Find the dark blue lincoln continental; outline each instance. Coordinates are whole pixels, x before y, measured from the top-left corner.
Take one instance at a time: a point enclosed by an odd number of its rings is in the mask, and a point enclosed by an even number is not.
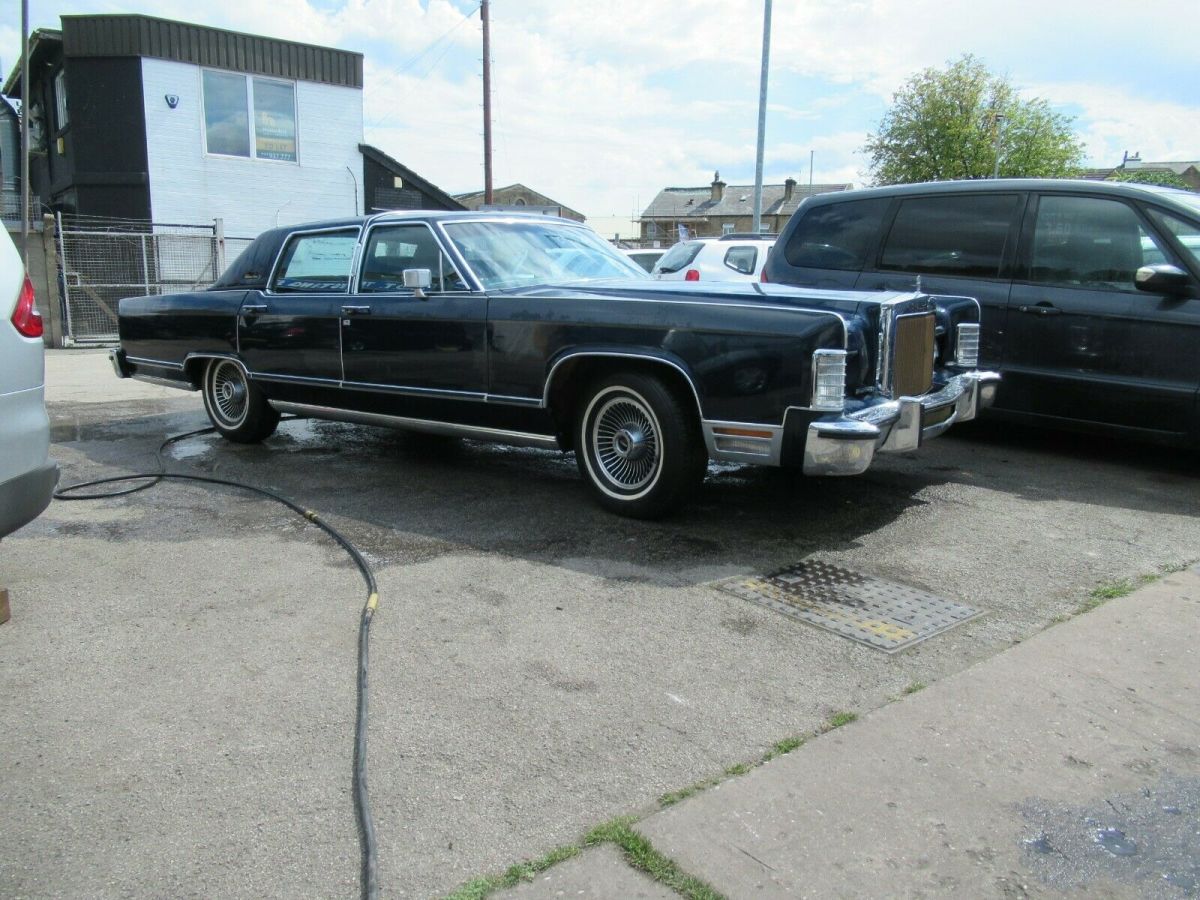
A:
[[[702,481],[708,459],[800,467],[811,475],[854,475],[867,469],[877,451],[910,451],[991,403],[998,375],[977,371],[979,306],[973,298],[802,289],[766,284],[656,282],[587,227],[549,216],[415,212],[383,214],[268,231],[255,240],[209,290],[121,300],[119,349],[112,352],[117,374],[200,391],[213,426],[232,442],[258,442],[273,434],[281,412],[576,452],[579,468],[601,505],[626,516],[656,517],[681,504]]]

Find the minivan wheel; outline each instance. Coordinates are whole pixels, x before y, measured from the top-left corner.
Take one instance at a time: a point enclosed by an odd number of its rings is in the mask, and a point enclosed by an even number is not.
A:
[[[708,460],[694,412],[661,380],[634,372],[604,377],[587,389],[576,420],[575,444],[578,467],[601,505],[617,514],[637,518],[657,518],[677,508],[702,481]]]
[[[241,364],[229,359],[213,359],[207,365],[203,379],[202,392],[206,412],[217,431],[229,440],[240,443],[258,443],[275,432],[279,421],[279,413],[269,404],[259,388],[248,379]]]

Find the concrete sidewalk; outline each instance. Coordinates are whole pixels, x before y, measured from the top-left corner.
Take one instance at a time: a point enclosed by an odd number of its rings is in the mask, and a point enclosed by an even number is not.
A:
[[[1200,567],[1176,574],[1039,634],[1014,648],[815,740],[792,753],[641,821],[637,827],[659,851],[730,898],[924,897],[1196,897],[1200,887],[1200,592]],[[672,896],[668,890],[629,870],[610,849],[588,851],[510,893],[521,898],[556,897]]]

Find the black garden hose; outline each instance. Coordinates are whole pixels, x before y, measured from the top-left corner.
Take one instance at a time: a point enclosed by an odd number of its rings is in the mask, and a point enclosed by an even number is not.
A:
[[[343,535],[314,511],[303,507],[281,495],[260,487],[230,480],[197,475],[166,472],[162,452],[170,445],[187,438],[216,432],[216,427],[208,427],[169,437],[161,443],[156,453],[159,472],[125,475],[74,483],[57,488],[53,498],[66,501],[91,500],[119,497],[145,490],[165,480],[176,480],[228,486],[251,492],[278,502],[320,528],[344,549],[358,569],[367,587],[367,598],[361,614],[358,642],[357,705],[352,772],[353,792],[362,858],[360,880],[362,897],[373,900],[379,897],[376,835],[369,805],[366,775],[368,702],[368,650],[370,625],[378,603],[378,591],[374,573],[358,549]],[[132,481],[142,482],[123,489],[82,494],[77,492],[85,488]]]

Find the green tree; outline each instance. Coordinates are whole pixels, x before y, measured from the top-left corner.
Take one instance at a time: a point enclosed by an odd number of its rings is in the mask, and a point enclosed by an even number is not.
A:
[[[1132,182],[1191,190],[1191,186],[1179,176],[1170,170],[1158,169],[1117,169],[1105,180],[1121,182]]]
[[[877,185],[956,179],[986,178],[994,174],[998,136],[1000,177],[1065,177],[1075,174],[1082,164],[1084,148],[1072,128],[1072,118],[1053,111],[1044,99],[1022,100],[1007,78],[990,73],[981,61],[966,54],[943,69],[929,68],[911,77],[893,97],[893,103],[863,149],[869,155],[871,176]]]

